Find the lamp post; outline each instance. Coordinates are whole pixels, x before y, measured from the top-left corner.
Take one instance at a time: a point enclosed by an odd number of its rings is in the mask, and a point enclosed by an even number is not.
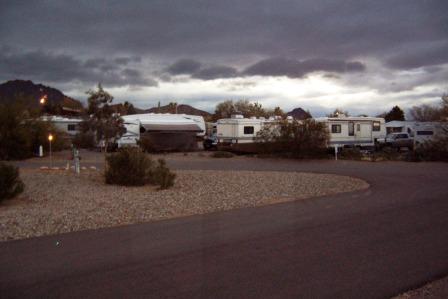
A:
[[[50,133],[48,137],[49,142],[49,146],[50,160],[50,165],[51,169],[53,167],[52,158],[52,146],[51,146],[53,138],[53,135]]]
[[[44,105],[46,102],[47,97],[45,94],[39,101],[41,105]]]
[[[45,113],[47,101],[47,95],[43,95],[39,100],[40,105],[41,107],[40,112],[41,114]]]

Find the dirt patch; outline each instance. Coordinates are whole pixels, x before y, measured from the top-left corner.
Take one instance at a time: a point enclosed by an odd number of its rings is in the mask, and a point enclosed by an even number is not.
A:
[[[96,171],[85,171],[79,176],[67,171],[46,171],[21,169],[21,176],[26,186],[25,192],[18,198],[0,205],[0,240],[18,239],[59,233],[144,222],[195,214],[199,214],[244,207],[250,207],[362,189],[367,188],[368,184],[362,180],[354,178],[334,175],[288,172],[222,171],[176,171],[177,177],[175,186],[171,189],[159,191],[154,186],[132,187],[123,187],[104,184],[100,173]]]

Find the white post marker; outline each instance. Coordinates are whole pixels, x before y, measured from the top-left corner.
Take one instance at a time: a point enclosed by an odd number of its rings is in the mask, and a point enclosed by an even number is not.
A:
[[[38,152],[39,156],[39,157],[43,157],[43,147],[41,144],[39,147],[39,154]]]
[[[76,148],[74,151],[74,156],[75,170],[76,174],[79,174],[80,172],[80,167],[79,152]]]
[[[338,145],[335,145],[334,149],[335,159],[336,160],[338,160]]]

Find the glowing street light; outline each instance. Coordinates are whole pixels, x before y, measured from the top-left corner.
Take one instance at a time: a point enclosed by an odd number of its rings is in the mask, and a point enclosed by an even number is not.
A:
[[[54,138],[52,134],[51,133],[48,135],[49,145],[50,161],[50,165],[51,169],[53,167],[52,158],[52,146],[51,146],[53,138]]]
[[[41,105],[44,105],[46,103],[47,99],[47,95],[45,95],[39,100],[41,101],[39,101]]]

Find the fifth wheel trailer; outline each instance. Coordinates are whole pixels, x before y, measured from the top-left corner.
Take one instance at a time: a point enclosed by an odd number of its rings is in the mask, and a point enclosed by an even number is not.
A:
[[[328,129],[330,136],[329,147],[373,147],[379,139],[385,138],[386,134],[385,122],[384,118],[374,117],[349,117],[343,115],[335,117],[327,117],[315,118],[316,121],[325,123]]]
[[[150,113],[146,114],[141,114],[122,116],[126,130],[122,137],[117,142],[119,148],[130,146],[138,146],[139,141],[145,140],[151,143],[151,147],[157,151],[184,150],[191,150],[197,148],[197,137],[203,137],[205,133],[205,123],[202,116],[179,114],[161,114]]]

